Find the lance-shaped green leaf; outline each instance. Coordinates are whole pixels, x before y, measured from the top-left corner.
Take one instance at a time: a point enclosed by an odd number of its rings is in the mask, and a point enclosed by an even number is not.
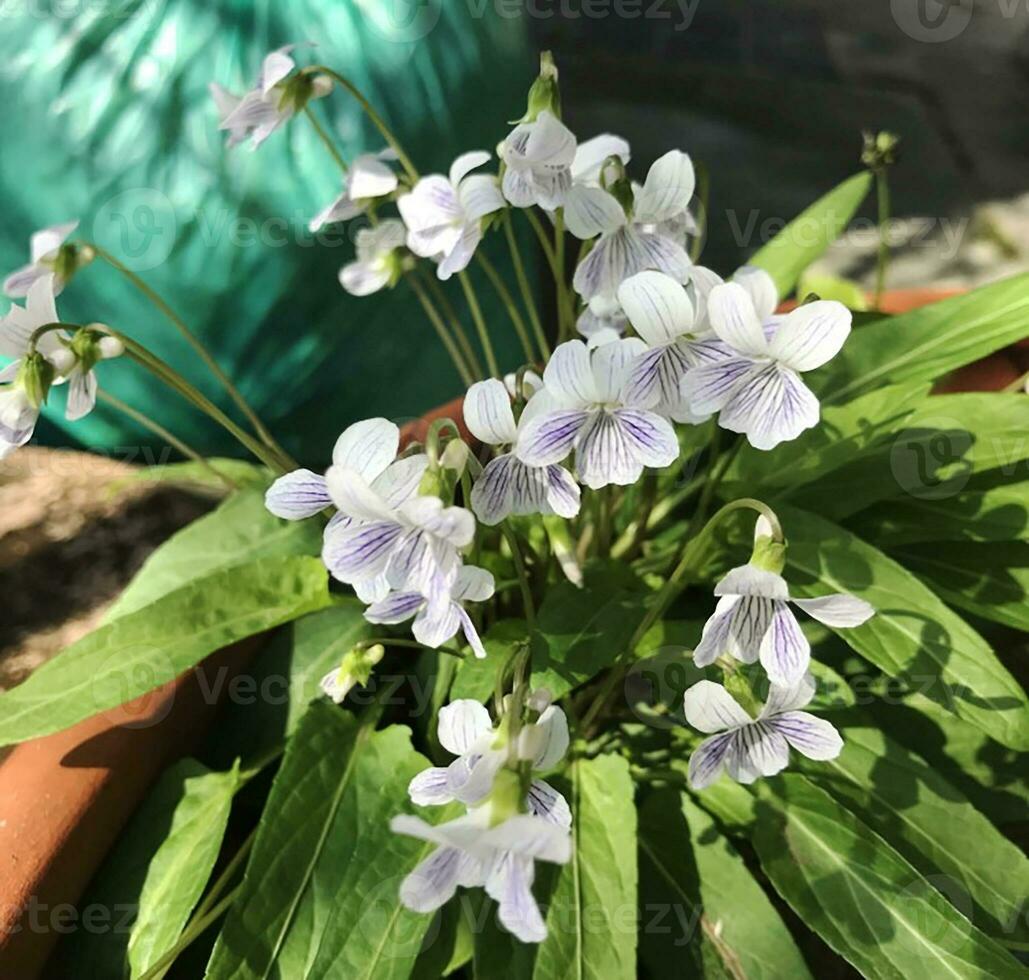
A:
[[[862,172],[851,177],[821,197],[788,224],[770,241],[751,257],[749,263],[765,269],[775,281],[780,297],[785,297],[791,292],[804,271],[827,250],[846,228],[866,197],[871,186],[872,178],[870,172]]]
[[[1029,892],[1029,862],[1019,848],[1010,842],[953,786],[922,759],[859,717],[833,719],[844,728],[844,749],[837,759],[818,764],[799,758],[798,763],[812,781],[838,799],[870,827],[886,839],[967,917],[996,938],[1026,943],[1029,933],[1021,914],[1024,898]]]
[[[835,519],[844,518],[881,500],[904,495],[920,499],[944,499],[959,492],[973,475],[997,469],[1010,476],[1023,461],[1027,453],[1025,396],[1001,393],[964,393],[928,398],[909,414],[901,431],[853,461],[800,487],[791,497],[791,501]]]
[[[1012,956],[953,907],[920,872],[848,809],[799,774],[785,774],[755,784],[760,806],[752,838],[763,868],[774,886],[809,927],[870,980],[928,976],[962,978],[973,977],[1016,978],[1025,974]]]
[[[925,581],[930,588],[950,604],[986,619],[1029,633],[1029,544],[1022,542],[997,542],[986,544],[938,543],[914,544],[891,550],[896,557]]]
[[[913,311],[863,326],[849,338],[841,353],[824,368],[808,377],[812,387],[823,398],[823,404],[840,404],[873,387],[910,380],[935,380],[958,368],[1026,337],[1029,320],[1029,274],[1022,274]]]
[[[258,464],[226,457],[207,457],[203,462],[194,460],[149,466],[134,473],[126,479],[139,483],[170,484],[222,496],[235,489],[259,488],[263,491],[271,482],[274,475],[269,469]]]
[[[433,917],[405,911],[398,899],[399,884],[432,847],[390,831],[391,816],[409,810],[407,783],[429,763],[411,747],[409,730],[397,725],[376,733],[369,724],[329,704],[317,702],[305,713],[287,748],[262,816],[240,893],[217,940],[206,975],[215,980],[254,978],[334,978],[390,980],[408,977]],[[440,813],[426,810],[419,815],[431,820]]]
[[[793,594],[808,597],[843,592],[866,599],[877,613],[860,627],[834,629],[849,646],[891,676],[899,677],[997,740],[1013,748],[1029,748],[1029,704],[1020,685],[1003,666],[984,639],[920,581],[890,557],[838,526],[801,510],[783,505],[776,505],[788,539],[786,574]]]
[[[540,946],[535,960],[534,980],[564,980],[570,976],[586,980],[636,980],[637,910],[636,812],[633,800],[634,789],[626,759],[605,754],[592,760],[580,759],[571,764],[567,774],[572,785],[573,853],[571,861],[561,869],[547,912],[548,936]]]
[[[274,517],[265,509],[262,489],[247,489],[232,495],[215,510],[180,530],[151,554],[133,580],[105,616],[109,621],[142,608],[193,580],[223,568],[245,564],[266,557],[319,554],[321,530],[317,521],[287,522]]]
[[[932,496],[928,498],[903,495],[871,506],[848,520],[848,526],[865,540],[888,542],[889,549],[912,543],[954,541],[976,542],[1029,540],[1029,479],[1013,480],[1011,473],[1002,469],[979,475],[954,493],[939,498]]]
[[[182,794],[173,812],[167,835],[151,859],[139,898],[139,910],[128,944],[128,956],[133,980],[145,974],[178,939],[209,878],[221,847],[233,799],[239,784],[238,764],[226,772],[205,771],[190,773],[191,761],[173,768],[172,773],[182,780]]]
[[[718,830],[713,820],[686,796],[672,789],[654,793],[640,810],[639,842],[640,856],[641,956],[654,978],[682,976],[695,971],[696,975],[741,978],[811,977],[785,924],[734,848]],[[692,956],[693,968],[687,972],[683,960]]]
[[[728,499],[735,495],[744,495],[760,479],[762,486],[778,488],[801,486],[861,458],[884,440],[906,428],[914,407],[929,394],[929,384],[921,382],[909,382],[876,389],[845,404],[826,407],[817,426],[804,432],[797,439],[781,444],[771,451],[759,451],[745,444],[727,473],[726,480],[733,489],[740,484],[741,494],[725,489],[721,494]]]
[[[8,744],[61,730],[85,718],[123,704],[171,680],[218,649],[329,604],[326,569],[317,558],[265,558],[242,567],[222,570],[190,583],[138,611],[105,624],[37,669],[24,683],[0,696],[0,744]]]

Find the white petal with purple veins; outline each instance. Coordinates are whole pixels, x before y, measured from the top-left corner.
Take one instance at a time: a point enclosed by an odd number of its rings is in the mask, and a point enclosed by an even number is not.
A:
[[[611,415],[617,422],[635,458],[645,466],[655,468],[663,468],[675,462],[679,454],[679,444],[673,427],[669,421],[653,412],[634,408],[616,409]]]
[[[791,601],[809,615],[828,626],[849,628],[861,625],[874,615],[876,609],[864,600],[845,594],[835,594],[811,599],[792,599]]]
[[[385,502],[391,508],[397,508],[416,494],[420,482],[428,465],[428,456],[420,453],[407,456],[392,463],[377,477],[371,483],[372,488]]]
[[[482,150],[470,151],[460,155],[453,162],[449,170],[449,182],[456,187],[468,173],[488,162],[492,156],[489,152]]]
[[[729,282],[714,287],[707,298],[707,311],[711,326],[716,334],[736,351],[753,356],[767,356],[768,348],[761,322],[754,308],[753,301],[747,290],[737,283]]]
[[[475,658],[480,659],[485,659],[487,655],[485,648],[474,622],[464,609],[455,603],[454,608],[458,617],[461,630]]]
[[[699,667],[707,666],[713,663],[729,648],[729,635],[735,607],[738,601],[737,596],[723,597],[717,605],[715,613],[706,621],[700,641],[694,651],[693,658],[695,665]]]
[[[743,287],[750,295],[754,308],[759,320],[763,322],[774,313],[779,301],[777,288],[773,279],[764,269],[756,266],[744,265],[733,274],[732,281]]]
[[[576,447],[576,472],[580,481],[592,489],[598,489],[611,484],[625,486],[635,483],[639,478],[644,467],[626,433],[615,414],[603,409],[591,413]]]
[[[539,771],[547,771],[557,765],[564,757],[569,745],[569,732],[566,715],[560,707],[553,704],[543,711],[534,727],[541,737],[533,762],[533,768]]]
[[[691,330],[694,322],[694,311],[685,288],[675,280],[663,273],[652,271],[643,271],[625,280],[618,289],[618,298],[622,308],[637,332],[649,346],[654,347],[670,343]]]
[[[325,475],[326,486],[334,504],[340,512],[358,520],[373,521],[395,521],[395,513],[374,490],[360,473],[347,467],[335,464],[330,466]]]
[[[588,186],[581,184],[573,184],[565,194],[564,203],[564,215],[566,227],[570,233],[581,240],[588,240],[604,233],[613,231],[626,223],[625,214],[621,206],[611,194],[602,188]]]
[[[532,859],[508,852],[501,855],[491,871],[485,886],[486,891],[498,904],[498,920],[503,927],[523,943],[540,943],[547,937],[547,929],[531,889],[534,877],[534,865]]]
[[[760,661],[772,683],[782,686],[793,685],[805,675],[810,662],[810,646],[788,604],[781,600],[774,600],[774,609],[769,626],[760,644]]]
[[[505,454],[490,461],[472,487],[470,503],[475,514],[482,523],[488,526],[494,526],[506,518],[511,512],[511,490],[514,469],[519,466],[525,466],[512,454]]]
[[[567,519],[574,517],[579,513],[581,502],[581,492],[578,485],[570,473],[562,467],[557,465],[546,466],[547,486],[546,500],[548,508],[554,513]]]
[[[798,709],[806,706],[813,698],[816,688],[814,680],[810,673],[806,673],[793,684],[786,686],[770,684],[767,699],[761,711],[761,718],[768,718],[781,713]]]
[[[843,741],[839,733],[832,724],[805,711],[789,711],[768,720],[767,724],[786,739],[793,748],[812,760],[825,761],[836,758],[842,750]]]
[[[511,399],[503,382],[493,378],[473,384],[468,390],[463,403],[463,416],[468,430],[483,443],[494,446],[513,443],[518,435],[511,405]]]
[[[459,236],[437,267],[437,278],[445,282],[453,275],[464,270],[468,265],[481,239],[482,235],[478,221],[464,225]]]
[[[789,762],[789,749],[785,738],[765,722],[754,722],[736,730],[733,734],[732,745],[726,759],[726,767],[731,778],[746,785],[762,776],[772,776],[784,769]]]
[[[721,773],[733,743],[734,731],[715,735],[701,742],[691,755],[689,762],[688,777],[690,785],[693,789],[700,790],[713,783]]]
[[[687,722],[693,727],[706,734],[712,734],[748,724],[753,720],[731,695],[723,685],[706,680],[701,680],[692,685],[684,694],[684,711]]]
[[[715,585],[714,594],[718,596],[733,595],[744,595],[761,596],[766,598],[786,600],[788,596],[788,586],[782,576],[768,570],[762,569],[749,563],[732,569]]]
[[[835,301],[820,300],[802,305],[785,316],[775,334],[770,346],[772,356],[794,370],[800,372],[809,371],[826,363],[839,352],[850,333],[852,314],[843,304]]]
[[[591,360],[590,351],[582,341],[574,340],[560,344],[554,351],[546,366],[543,377],[546,391],[561,404],[577,408],[599,401]]]
[[[514,457],[511,468],[511,513],[521,516],[546,513],[547,509],[547,496],[549,488],[546,467],[531,467]]]
[[[306,469],[299,469],[286,474],[274,481],[267,491],[265,497],[266,508],[275,516],[289,520],[299,520],[314,516],[332,504],[324,477]]]
[[[499,186],[493,177],[476,175],[468,178],[463,182],[459,190],[459,199],[466,222],[473,223],[478,226],[479,219],[504,207],[504,199]]]
[[[720,413],[719,424],[728,430],[745,434],[753,448],[769,451],[782,442],[794,439],[807,429],[817,425],[820,415],[819,402],[796,373],[774,362],[748,377],[745,382],[737,387]]]
[[[335,465],[344,466],[359,473],[366,481],[371,481],[381,474],[394,459],[398,450],[400,434],[397,425],[384,418],[372,418],[355,423],[344,430],[334,446],[332,460]]]
[[[420,593],[414,592],[396,592],[379,601],[372,604],[364,611],[364,617],[368,622],[386,625],[398,624],[412,618],[425,602],[425,598]]]
[[[435,649],[450,641],[462,627],[462,611],[457,604],[445,598],[439,601],[429,601],[423,605],[412,626],[412,633],[417,641],[425,646]]]
[[[408,788],[408,795],[412,802],[419,806],[442,805],[451,802],[454,798],[449,785],[449,772],[447,768],[441,767],[430,767],[415,776],[410,782]]]
[[[530,784],[527,802],[533,814],[559,826],[565,828],[570,828],[572,820],[570,809],[564,797],[548,783],[541,779],[533,779]]]
[[[603,165],[609,157],[617,157],[624,163],[628,163],[631,155],[629,143],[623,138],[610,134],[601,134],[578,144],[571,166],[571,172],[574,179],[579,182],[592,183],[599,182]]]
[[[621,338],[597,347],[591,352],[591,364],[596,394],[596,401],[610,403],[618,401],[634,360],[647,350],[645,344],[638,338]]]
[[[492,724],[488,710],[480,702],[470,699],[458,699],[439,709],[439,714],[437,735],[441,746],[453,755],[463,755],[473,750],[482,737],[491,732]]]
[[[402,904],[413,911],[422,913],[436,910],[452,898],[456,891],[460,869],[465,856],[462,851],[452,847],[440,847],[435,850],[409,873],[401,884],[399,896]]]
[[[760,369],[751,359],[739,357],[730,357],[725,359],[692,367],[684,374],[680,387],[681,393],[694,412],[704,415],[719,411],[729,402],[737,390],[747,385],[749,381]]]
[[[516,453],[519,459],[528,465],[539,466],[559,463],[568,456],[591,414],[583,410],[560,410],[541,415],[535,418],[520,431],[516,446]]]
[[[401,537],[403,530],[401,526],[393,522],[373,522],[344,528],[325,538],[323,545],[322,559],[331,574],[340,581],[347,583],[361,579],[374,578],[385,571],[394,549]]]

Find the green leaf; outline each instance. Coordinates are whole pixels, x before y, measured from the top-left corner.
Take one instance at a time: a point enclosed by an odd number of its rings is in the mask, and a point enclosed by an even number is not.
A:
[[[0,696],[0,744],[9,744],[60,730],[96,713],[114,708],[169,681],[216,650],[324,606],[329,602],[326,571],[318,558],[265,558],[241,567],[222,570],[192,582],[143,608],[107,623],[38,668],[24,683]]]
[[[861,172],[849,178],[824,195],[802,212],[770,241],[751,257],[748,263],[765,269],[775,281],[780,297],[786,297],[793,289],[801,275],[842,234],[868,194],[873,176],[868,172]]]
[[[1029,747],[1029,704],[1022,689],[978,633],[953,612],[916,577],[880,551],[840,527],[811,514],[782,504],[776,508],[788,538],[787,575],[793,593],[804,598],[843,591],[867,600],[877,613],[861,627],[834,630],[850,647],[891,676],[900,677],[1003,744],[1022,749]]]
[[[239,785],[238,764],[226,772],[203,772],[185,776],[182,783],[182,795],[175,807],[166,836],[152,858],[140,893],[138,915],[128,942],[128,956],[133,980],[143,975],[178,939],[204,889],[219,854],[234,796]]]
[[[368,724],[327,703],[317,702],[306,712],[288,746],[263,813],[239,895],[216,943],[206,975],[214,980],[256,978],[337,978],[379,980],[408,977],[433,917],[413,914],[398,904],[399,883],[432,847],[390,831],[391,816],[409,810],[407,784],[428,762],[411,747],[409,730],[396,725],[374,734]],[[438,811],[423,811],[426,820],[439,815]]]
[[[213,772],[194,759],[185,758],[165,770],[126,825],[78,904],[82,926],[62,938],[49,964],[49,975],[65,977],[129,978],[128,944],[134,920],[140,907],[143,890],[152,879],[150,864],[165,844],[174,821],[191,796],[194,801],[205,794],[210,778],[220,785],[232,774]],[[218,843],[213,840],[215,827],[207,843],[215,849]]]
[[[556,699],[594,677],[623,654],[632,635],[644,614],[640,593],[615,587],[590,588],[587,580],[587,587],[577,588],[569,583],[562,583],[551,588],[540,607],[533,642],[533,664],[532,683],[534,687],[547,687]]]
[[[579,759],[569,766],[568,776],[572,784],[573,859],[561,869],[547,912],[548,936],[540,946],[536,958],[534,980],[564,980],[569,977],[602,980],[636,980],[637,910],[636,816],[634,790],[626,759],[604,754],[592,760]]]
[[[204,463],[193,461],[156,465],[144,468],[126,478],[136,482],[179,485],[186,488],[222,494],[230,490],[222,476],[235,485],[237,489],[259,488],[263,491],[272,482],[273,474],[267,468],[247,461],[224,457],[208,457]]]
[[[909,545],[891,550],[895,556],[920,577],[935,592],[948,603],[986,619],[1007,625],[1024,632],[1029,631],[1029,544],[1022,542],[996,542],[985,544],[951,544],[938,542]]]
[[[753,839],[762,867],[775,887],[805,923],[867,978],[942,977],[1021,977],[1024,971],[1008,953],[963,916],[896,851],[852,813],[799,774],[786,774],[758,783],[759,809]]]
[[[654,978],[690,975],[759,978],[810,977],[807,967],[785,924],[728,840],[719,832],[711,818],[687,797],[672,789],[653,794],[640,810],[639,841],[640,860],[641,956]],[[693,955],[693,969],[684,970],[683,955]]]
[[[869,308],[869,303],[865,292],[859,284],[851,280],[824,274],[813,273],[809,270],[802,275],[797,287],[797,296],[803,298],[815,293],[820,299],[840,302],[855,312],[866,312]]]
[[[222,708],[213,737],[208,738],[216,762],[225,765],[238,756],[246,763],[292,735],[312,700],[320,696],[319,680],[338,664],[344,654],[354,643],[371,635],[372,627],[363,617],[364,606],[355,597],[337,597],[334,605],[302,617],[281,627],[250,664],[246,677],[252,688],[236,687],[235,696]]]
[[[944,499],[958,492],[973,475],[1000,468],[1010,474],[1028,451],[1025,435],[1025,395],[997,393],[965,393],[930,397],[909,415],[897,437],[881,442],[872,450],[826,476],[805,484],[790,500],[834,519],[843,519],[880,500],[903,494],[920,499]]]
[[[1012,481],[1010,475],[1000,470],[981,475],[954,493],[939,499],[902,496],[869,507],[848,521],[848,526],[866,540],[887,541],[889,549],[912,543],[947,541],[975,542],[1029,540],[1029,480]]]
[[[907,313],[864,326],[849,338],[841,353],[824,368],[807,377],[812,387],[823,398],[823,404],[838,404],[872,388],[903,381],[935,380],[962,366],[1025,338],[1029,321],[1029,274],[1022,274]]]
[[[1024,777],[1024,756],[986,737],[981,731],[959,719],[918,692],[910,692],[903,696],[871,701],[866,709],[880,726],[889,731],[894,738],[926,760],[933,769],[970,799],[978,809],[999,823],[1023,822],[1029,809],[1029,786]]]
[[[262,490],[244,490],[229,497],[214,511],[185,527],[156,550],[146,561],[136,576],[106,615],[107,622],[140,609],[186,584],[214,571],[251,562],[261,558],[320,554],[321,529],[317,521],[287,522],[274,517],[265,509]]]
[[[837,760],[815,763],[797,759],[810,779],[837,799],[876,832],[883,836],[967,917],[996,937],[1026,943],[1029,931],[1021,916],[1022,901],[1029,892],[1029,859],[1006,838],[962,794],[927,763],[857,715],[857,725],[834,719],[844,730],[844,748]]]
[[[450,700],[471,699],[486,703],[494,695],[496,672],[502,668],[518,643],[524,642],[528,636],[528,626],[524,620],[509,619],[497,621],[482,638],[487,654],[487,658],[468,657],[461,661],[450,692]]]
[[[818,425],[770,451],[761,451],[745,444],[727,474],[728,487],[721,494],[726,499],[732,499],[737,488],[744,493],[758,481],[765,487],[783,488],[803,486],[863,456],[883,440],[907,427],[915,405],[929,394],[929,385],[922,382],[910,382],[876,389],[845,404],[826,407]]]

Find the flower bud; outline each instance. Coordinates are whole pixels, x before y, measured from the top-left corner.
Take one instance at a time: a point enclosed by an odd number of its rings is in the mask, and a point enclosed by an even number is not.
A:
[[[383,658],[385,650],[381,643],[365,648],[359,645],[348,651],[344,656],[339,667],[325,675],[320,682],[320,689],[337,704],[341,703],[355,686],[367,684],[373,669]]]
[[[124,354],[125,348],[124,344],[119,338],[109,335],[101,338],[98,343],[101,359],[112,359],[120,356]]]
[[[53,366],[57,376],[66,377],[71,371],[76,363],[76,358],[73,352],[66,347],[62,346],[51,352],[48,358]]]
[[[55,278],[62,285],[67,284],[78,270],[92,262],[95,257],[95,250],[92,246],[66,242],[58,247],[55,251],[44,258],[43,262],[52,268]]]
[[[896,163],[899,138],[895,135],[887,131],[875,133],[866,130],[863,134],[863,147],[861,157],[861,161],[865,166],[874,171],[880,171]]]
[[[37,411],[45,403],[51,386],[55,377],[55,368],[41,353],[33,352],[26,355],[21,362],[15,381],[15,386],[23,391],[29,404]]]
[[[561,118],[560,96],[558,82],[558,72],[550,51],[542,51],[540,57],[540,73],[531,86],[528,94],[526,114],[521,118],[512,122],[519,123],[534,122],[542,111],[549,111],[557,120]]]

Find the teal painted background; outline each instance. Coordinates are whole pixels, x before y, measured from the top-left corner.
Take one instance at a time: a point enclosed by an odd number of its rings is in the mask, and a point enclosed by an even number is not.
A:
[[[206,85],[213,79],[239,93],[250,85],[265,52],[290,41],[317,40],[318,47],[297,52],[299,62],[323,61],[352,78],[380,109],[423,173],[446,169],[455,154],[473,148],[492,149],[521,110],[535,67],[518,21],[473,16],[475,5],[434,0],[412,5],[396,0],[296,0],[252,3],[200,0],[152,0],[128,4],[76,3],[23,5],[5,12],[0,38],[0,93],[6,132],[0,152],[0,273],[27,262],[28,236],[37,228],[79,216],[81,234],[124,258],[194,327],[288,449],[304,461],[323,461],[340,429],[356,418],[380,414],[403,420],[458,394],[460,382],[407,288],[364,299],[347,296],[337,284],[337,270],[354,252],[345,230],[332,242],[314,243],[305,223],[338,192],[340,174],[302,118],[275,134],[254,154],[245,146],[226,151]],[[99,261],[78,274],[58,302],[63,320],[101,320],[141,339],[227,408],[228,402],[171,327],[114,271]],[[236,453],[233,441],[125,360],[100,366],[101,385],[209,453]],[[40,431],[45,441],[108,450],[150,442],[132,423],[102,406],[84,422],[65,426],[57,396]],[[383,145],[356,105],[339,90],[314,108],[333,128],[348,157]],[[504,363],[517,362],[515,343],[483,286],[480,290]]]

